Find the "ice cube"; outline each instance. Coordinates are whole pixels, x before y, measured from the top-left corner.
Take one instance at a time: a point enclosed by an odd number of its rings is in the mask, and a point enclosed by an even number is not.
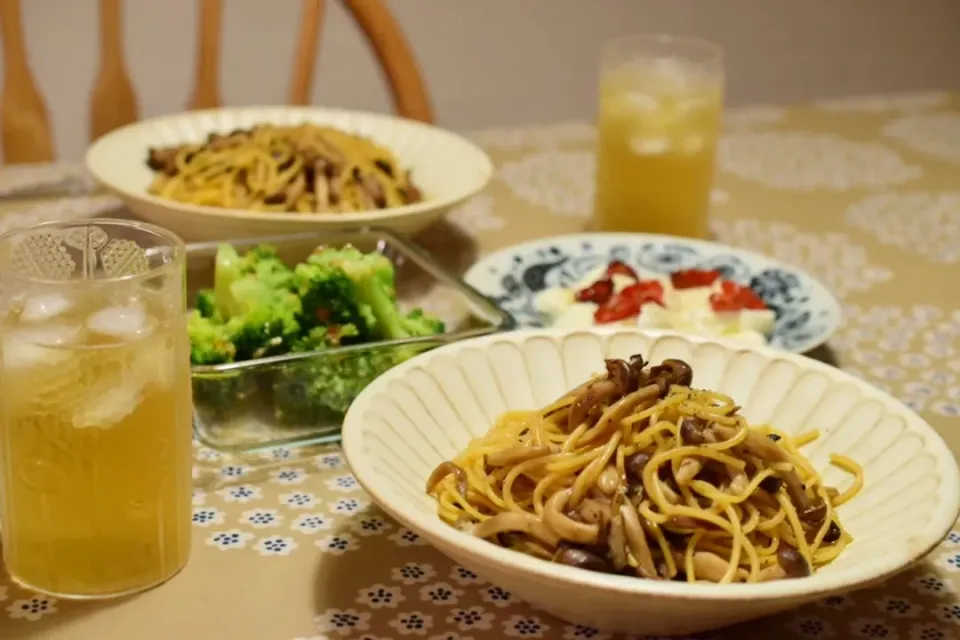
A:
[[[86,325],[89,330],[104,335],[117,338],[134,338],[149,334],[153,330],[155,322],[140,303],[134,303],[129,305],[104,308],[93,313],[87,318]]]
[[[96,393],[89,393],[89,400],[79,407],[73,418],[73,426],[78,429],[89,428],[108,429],[134,412],[141,400],[142,394],[142,388],[138,381],[128,381],[120,385],[102,389],[98,388]]]
[[[653,155],[660,155],[669,152],[672,146],[670,138],[664,137],[638,137],[630,139],[630,148],[635,154],[648,156]]]
[[[65,295],[51,292],[27,297],[23,302],[22,310],[19,315],[19,321],[29,323],[52,319],[66,312],[73,306],[73,302]]]
[[[633,91],[625,95],[627,101],[633,109],[647,113],[655,112],[660,107],[660,101],[655,97],[645,93]]]
[[[49,348],[69,346],[78,342],[81,332],[81,327],[74,325],[49,324],[4,332],[2,343],[2,355],[4,367],[9,370],[18,369],[54,364],[70,357],[70,351],[63,349]]]
[[[684,137],[680,143],[680,150],[683,155],[694,155],[701,152],[705,148],[706,144],[705,140],[702,136],[692,135]]]

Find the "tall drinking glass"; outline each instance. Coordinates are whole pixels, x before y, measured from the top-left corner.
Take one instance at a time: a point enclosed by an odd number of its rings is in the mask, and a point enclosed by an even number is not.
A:
[[[699,39],[664,35],[639,35],[613,41],[605,47],[600,72],[597,175],[594,227],[606,231],[650,232],[704,238],[708,233],[708,218],[716,146],[722,115],[724,75],[722,50],[717,46]]]
[[[0,516],[4,563],[12,578],[23,587],[64,598],[106,598],[138,592],[169,579],[187,563],[190,543],[191,463],[191,392],[185,304],[185,249],[181,239],[157,227],[118,219],[40,225],[0,236]]]

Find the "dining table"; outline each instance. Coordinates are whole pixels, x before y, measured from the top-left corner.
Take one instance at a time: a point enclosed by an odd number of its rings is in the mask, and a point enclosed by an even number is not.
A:
[[[728,109],[717,153],[716,181],[712,193],[711,230],[717,241],[767,254],[807,270],[829,287],[843,304],[842,328],[814,354],[896,396],[927,420],[958,455],[960,445],[960,95],[937,91],[824,99],[803,104],[752,106]],[[337,446],[272,447],[253,453],[229,454],[196,444],[192,504],[193,554],[185,569],[166,584],[135,596],[105,601],[69,601],[29,592],[0,576],[0,638],[58,640],[489,640],[507,638],[599,640],[610,634],[550,617],[431,548],[420,536],[384,515],[366,495]],[[575,121],[479,131],[468,134],[491,155],[496,170],[490,187],[415,239],[452,269],[462,270],[478,257],[527,239],[580,232],[589,227],[594,191],[596,130],[592,123]],[[947,640],[960,637],[960,528],[956,527],[923,561],[878,585],[829,598],[782,614],[695,636],[700,639],[872,638],[890,640]],[[119,199],[84,186],[82,165],[63,163],[46,167],[0,169],[0,232],[41,221],[125,214]],[[69,186],[56,193],[6,194],[6,186],[31,179],[57,182],[50,174],[63,175]]]

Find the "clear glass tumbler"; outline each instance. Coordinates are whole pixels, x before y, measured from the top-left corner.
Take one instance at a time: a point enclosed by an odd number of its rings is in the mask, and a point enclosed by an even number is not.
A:
[[[125,595],[149,588],[174,576],[187,562],[190,546],[191,472],[191,391],[185,301],[185,247],[179,238],[160,228],[133,221],[104,220],[45,224],[0,236],[0,516],[4,563],[12,578],[23,587],[64,598],[104,598]]]
[[[593,227],[605,231],[644,232],[706,238],[717,141],[722,119],[724,77],[723,54],[719,46],[694,38],[665,35],[638,35],[613,41],[605,47],[600,71],[596,195]]]

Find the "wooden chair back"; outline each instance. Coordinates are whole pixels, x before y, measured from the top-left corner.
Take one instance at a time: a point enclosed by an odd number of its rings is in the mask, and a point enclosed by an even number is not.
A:
[[[54,160],[54,142],[48,110],[29,65],[22,24],[20,0],[0,0],[0,38],[5,66],[0,101],[0,148],[6,163],[46,162]],[[418,65],[398,24],[381,0],[341,0],[364,32],[384,72],[391,91],[395,110],[400,116],[432,123],[432,110]],[[122,0],[99,0],[100,43],[98,72],[91,92],[89,131],[92,140],[116,128],[137,120],[139,116],[138,100],[129,75],[123,47]],[[197,33],[198,43],[193,85],[188,103],[190,109],[214,108],[221,105],[220,70],[223,0],[198,0],[199,18]],[[301,15],[287,99],[291,105],[306,105],[311,95],[320,33],[324,20],[326,0],[302,0]]]

